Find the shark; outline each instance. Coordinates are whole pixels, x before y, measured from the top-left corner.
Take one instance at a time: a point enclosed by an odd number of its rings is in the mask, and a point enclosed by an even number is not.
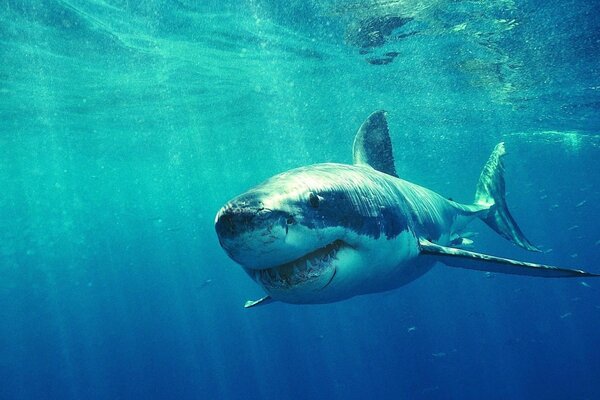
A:
[[[399,178],[396,170],[386,111],[378,110],[370,115],[356,133],[353,145],[353,164],[323,163],[300,167],[276,175],[227,202],[216,214],[215,229],[221,247],[267,293],[263,298],[245,302],[247,308],[277,301],[294,304],[319,304],[341,301],[355,296],[394,290],[424,275],[436,265],[497,273],[550,278],[586,278],[600,275],[576,269],[558,267],[494,256],[467,250],[472,244],[467,227],[473,220],[481,220],[501,236],[516,245],[529,251],[540,251],[525,236],[508,209],[505,197],[504,158],[506,151],[504,142],[496,145],[480,175],[473,202],[469,205],[456,202],[426,188]]]

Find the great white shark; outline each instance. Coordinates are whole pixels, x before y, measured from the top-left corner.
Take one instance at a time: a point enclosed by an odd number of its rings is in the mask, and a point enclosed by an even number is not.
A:
[[[524,235],[508,210],[505,197],[504,165],[505,146],[502,142],[496,146],[481,172],[473,204],[460,204],[425,188],[399,178],[396,172],[385,111],[377,111],[370,115],[357,132],[353,146],[353,165],[325,163],[301,167],[277,175],[226,203],[216,214],[215,227],[221,246],[268,294],[263,298],[246,302],[246,308],[275,301],[300,304],[336,302],[358,295],[392,290],[408,283],[423,275],[438,262],[447,266],[510,274],[544,277],[595,277],[600,276],[583,271],[509,259],[468,251],[463,248],[471,242],[465,229],[474,219],[480,219],[504,238],[527,250],[539,251]]]

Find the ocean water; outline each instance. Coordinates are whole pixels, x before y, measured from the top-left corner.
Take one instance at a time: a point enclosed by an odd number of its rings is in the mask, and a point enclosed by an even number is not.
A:
[[[600,3],[596,1],[304,0],[26,1],[0,0],[0,399],[600,399],[600,280],[544,280],[438,267],[402,289],[325,305],[296,306],[279,303],[245,311],[244,300],[260,298],[264,292],[221,250],[213,227],[215,212],[229,199],[278,172],[315,162],[351,162],[352,136],[365,117],[377,109],[387,109],[398,175],[459,201],[471,202],[481,167],[497,142],[506,141],[507,198],[512,212],[528,237],[545,251],[531,254],[515,247],[477,222],[476,249],[488,253],[600,273]]]

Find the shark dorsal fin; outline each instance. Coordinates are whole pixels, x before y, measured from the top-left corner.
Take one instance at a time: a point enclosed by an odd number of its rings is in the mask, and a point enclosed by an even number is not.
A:
[[[355,137],[353,147],[353,160],[354,164],[366,164],[381,172],[398,177],[395,168],[391,141],[388,128],[385,111],[380,110],[371,114],[359,129]]]

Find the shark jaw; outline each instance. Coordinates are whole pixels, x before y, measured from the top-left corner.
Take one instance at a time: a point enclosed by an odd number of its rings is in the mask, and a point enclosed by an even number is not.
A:
[[[343,250],[351,246],[341,240],[337,240],[325,246],[311,252],[295,260],[271,268],[258,270],[246,268],[247,273],[270,294],[275,297],[285,296],[297,292],[303,292],[307,291],[312,292],[322,290],[328,287],[334,279],[337,271],[336,266],[338,259],[338,253]]]

